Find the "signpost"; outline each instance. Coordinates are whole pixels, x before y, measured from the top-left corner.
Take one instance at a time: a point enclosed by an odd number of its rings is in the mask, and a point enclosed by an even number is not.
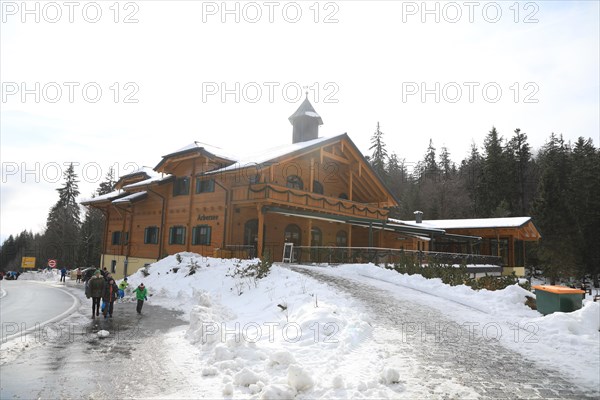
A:
[[[22,257],[22,261],[21,268],[25,269],[28,268],[35,268],[35,264],[36,258],[34,257]]]
[[[48,266],[52,268],[55,268],[57,264],[56,260],[52,259],[49,259],[48,262]]]

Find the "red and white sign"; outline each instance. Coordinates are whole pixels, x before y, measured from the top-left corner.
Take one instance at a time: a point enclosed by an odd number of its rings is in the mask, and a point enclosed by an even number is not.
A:
[[[55,268],[57,263],[56,260],[52,259],[49,259],[48,262],[48,266],[52,268]]]

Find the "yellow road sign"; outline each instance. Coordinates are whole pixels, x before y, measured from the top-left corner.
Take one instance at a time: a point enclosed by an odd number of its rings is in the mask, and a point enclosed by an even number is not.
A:
[[[35,264],[36,258],[34,257],[22,257],[22,263],[21,268],[35,268]]]

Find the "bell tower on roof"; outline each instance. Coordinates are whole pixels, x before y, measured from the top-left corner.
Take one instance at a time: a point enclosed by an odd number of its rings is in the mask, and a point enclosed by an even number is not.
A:
[[[308,92],[306,98],[293,115],[288,118],[293,127],[293,139],[292,143],[304,142],[318,138],[318,127],[323,124],[322,118],[317,113],[308,99]]]

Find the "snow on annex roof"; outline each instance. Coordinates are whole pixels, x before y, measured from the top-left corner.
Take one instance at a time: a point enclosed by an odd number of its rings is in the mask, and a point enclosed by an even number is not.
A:
[[[339,135],[319,138],[308,141],[278,146],[248,155],[239,159],[232,165],[218,169],[206,172],[205,175],[213,174],[231,171],[264,164],[281,157],[300,151],[304,150],[312,146],[316,146],[322,143],[347,136],[347,134],[345,133]]]
[[[389,219],[391,222],[395,222],[413,226],[417,226],[441,229],[458,229],[481,228],[517,228],[522,226],[531,221],[531,217],[507,217],[503,218],[491,218],[469,219],[458,219],[436,220],[425,220],[421,223],[417,223],[414,221],[408,221]]]
[[[147,186],[161,181],[167,180],[172,178],[172,174],[161,175],[163,174],[157,174],[157,173],[153,171],[154,172],[154,176],[145,180],[127,185],[123,187],[123,189],[128,190],[134,189]]]
[[[113,204],[124,203],[135,201],[136,199],[140,199],[145,197],[148,193],[145,191],[141,191],[129,195],[124,197],[119,198],[112,201]]]
[[[115,190],[115,191],[102,195],[90,198],[85,198],[80,201],[80,204],[86,205],[87,204],[102,202],[106,201],[110,201],[118,197],[126,194],[127,193],[122,190]]]

